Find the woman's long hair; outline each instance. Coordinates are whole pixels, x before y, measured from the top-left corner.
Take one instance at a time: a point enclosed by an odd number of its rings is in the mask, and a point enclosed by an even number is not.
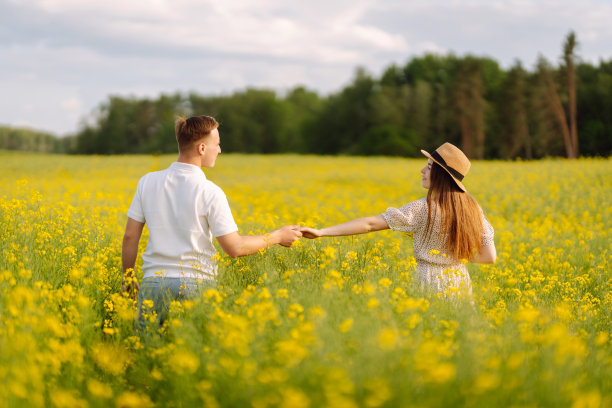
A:
[[[433,162],[430,173],[430,187],[427,195],[428,217],[425,232],[426,241],[430,239],[435,219],[439,210],[440,224],[440,233],[445,237],[447,249],[452,253],[446,254],[457,261],[464,260],[470,260],[477,252],[481,245],[483,229],[481,210],[476,200],[458,187],[450,175],[437,163]]]

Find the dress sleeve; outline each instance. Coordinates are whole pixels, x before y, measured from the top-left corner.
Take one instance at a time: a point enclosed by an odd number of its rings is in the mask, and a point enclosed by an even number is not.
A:
[[[494,243],[494,230],[491,224],[490,223],[482,213],[483,234],[482,239],[481,246],[486,246],[493,245]]]
[[[382,214],[382,216],[392,230],[404,232],[416,232],[422,225],[427,216],[427,205],[426,200],[422,199],[422,200],[413,201],[399,208],[389,207],[386,212]]]

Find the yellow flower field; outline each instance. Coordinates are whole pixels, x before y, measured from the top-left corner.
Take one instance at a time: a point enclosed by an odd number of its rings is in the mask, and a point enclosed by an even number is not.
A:
[[[218,288],[205,290],[195,300],[172,304],[172,317],[166,326],[140,339],[133,331],[135,304],[119,295],[121,242],[127,211],[138,180],[145,172],[167,168],[175,156],[123,156],[101,157],[63,156],[0,152],[0,406],[108,407],[198,406],[297,407],[612,407],[612,239],[612,163],[611,159],[549,160],[533,162],[475,162],[464,184],[480,203],[494,228],[499,261],[493,265],[470,265],[475,303],[422,294],[413,282],[415,264],[409,235],[388,231],[353,237],[300,241],[292,248],[273,247],[264,253],[234,260],[221,253]],[[378,213],[424,196],[419,172],[426,160],[390,158],[222,155],[206,176],[225,190],[241,233],[264,233],[288,223],[318,227]],[[139,250],[145,250],[146,231]]]

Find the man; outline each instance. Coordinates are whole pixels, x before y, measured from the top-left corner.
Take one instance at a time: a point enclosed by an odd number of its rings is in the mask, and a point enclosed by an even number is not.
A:
[[[212,168],[221,151],[218,124],[214,117],[198,116],[186,119],[178,118],[175,129],[179,152],[178,159],[168,169],[150,173],[141,178],[127,215],[128,219],[122,245],[122,264],[123,274],[122,293],[126,293],[134,300],[138,292],[139,325],[141,329],[145,324],[144,314],[156,313],[160,324],[165,320],[169,301],[192,295],[203,284],[214,284],[216,276],[216,266],[214,262],[215,249],[212,238],[216,238],[222,249],[232,258],[252,254],[276,244],[288,247],[301,237],[298,226],[287,226],[264,235],[250,236],[240,236],[225,195],[219,187],[207,180],[201,168]],[[133,274],[140,239],[145,223],[149,226],[149,240],[143,258],[143,280],[141,289]]]

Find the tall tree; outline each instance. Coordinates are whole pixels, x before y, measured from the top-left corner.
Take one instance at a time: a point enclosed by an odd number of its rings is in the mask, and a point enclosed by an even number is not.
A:
[[[307,152],[306,145],[306,139],[310,133],[310,129],[318,116],[322,108],[322,101],[316,92],[307,89],[302,86],[298,86],[288,92],[284,99],[287,110],[287,130],[286,137],[280,147],[280,151],[293,152]]]
[[[556,118],[563,137],[567,158],[575,158],[576,156],[573,146],[565,112],[555,83],[550,65],[543,56],[539,56],[537,65],[538,71],[545,84],[548,91],[548,101]]]
[[[458,144],[460,143],[460,134],[457,117],[453,111],[454,106],[453,91],[454,79],[459,68],[461,60],[452,53],[444,56],[429,54],[411,59],[403,69],[403,80],[411,86],[412,93],[411,104],[415,105],[419,104],[416,94],[426,95],[430,99],[427,128],[426,133],[420,135],[423,148],[428,149],[434,149],[442,143],[448,141]],[[423,123],[412,123],[410,127],[417,132],[423,132]],[[424,83],[429,84],[430,96],[423,85]]]
[[[433,91],[430,83],[423,80],[417,80],[414,86],[411,94],[410,109],[411,115],[410,128],[412,129],[424,139],[428,134],[430,123],[430,116],[432,108]]]
[[[563,58],[565,65],[565,71],[567,78],[567,82],[569,98],[569,110],[570,132],[570,140],[574,157],[579,156],[578,143],[577,115],[576,98],[576,75],[575,64],[576,56],[575,52],[578,45],[575,34],[572,30],[567,36],[563,48]]]
[[[584,62],[579,63],[576,67],[577,79],[577,101],[580,137],[579,142],[581,154],[602,156],[607,158],[612,152],[612,60],[607,61],[600,61],[598,67]]]
[[[531,160],[533,156],[531,146],[527,116],[526,107],[526,89],[525,85],[526,73],[518,59],[508,72],[502,87],[502,97],[498,109],[502,126],[501,134],[503,135],[502,142],[503,145],[500,153],[502,157],[511,158],[523,154],[527,159]]]
[[[476,58],[468,56],[461,63],[459,70],[455,79],[455,105],[460,125],[461,133],[461,144],[464,151],[468,157],[473,157],[481,160],[484,156],[484,147],[485,129],[484,112],[486,104],[484,97],[484,88],[482,80],[482,66],[480,61]]]
[[[344,88],[340,93],[332,95],[326,99],[316,124],[310,131],[314,132],[308,138],[308,147],[311,152],[322,154],[347,154],[354,153],[361,140],[375,124],[372,106],[372,99],[378,84],[363,68],[357,68],[353,82]]]

